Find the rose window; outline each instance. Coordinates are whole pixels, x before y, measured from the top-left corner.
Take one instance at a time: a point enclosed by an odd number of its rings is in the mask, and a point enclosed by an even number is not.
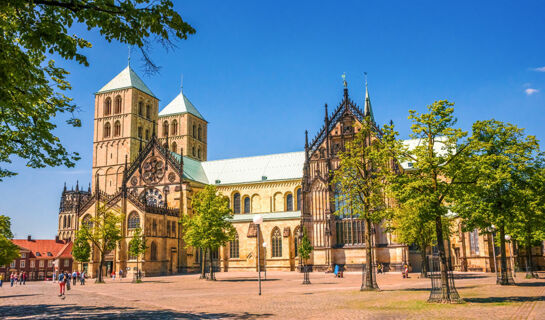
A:
[[[145,201],[147,205],[154,206],[164,206],[164,199],[162,193],[157,189],[149,189],[147,190],[146,190],[143,196],[143,200]]]
[[[143,166],[143,174],[142,179],[147,183],[158,183],[163,177],[165,173],[164,162],[155,157],[146,161]]]

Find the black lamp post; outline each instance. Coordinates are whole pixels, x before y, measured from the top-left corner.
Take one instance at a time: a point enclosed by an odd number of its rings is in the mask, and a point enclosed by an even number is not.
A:
[[[254,224],[257,226],[257,236],[256,234],[257,240],[257,252],[258,272],[258,279],[259,293],[257,294],[261,295],[261,276],[260,255],[261,248],[260,241],[260,226],[263,222],[263,217],[260,215],[255,215],[253,219]]]

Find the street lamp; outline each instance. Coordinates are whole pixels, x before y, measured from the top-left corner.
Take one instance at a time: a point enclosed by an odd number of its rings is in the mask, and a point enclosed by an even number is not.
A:
[[[258,272],[258,279],[259,291],[259,295],[261,295],[261,278],[260,257],[260,250],[261,252],[260,243],[260,226],[263,222],[263,217],[260,215],[255,215],[253,218],[253,222],[257,227],[257,236],[256,234],[257,240],[257,252]]]
[[[510,246],[510,248],[511,264],[513,277],[516,277],[516,273],[514,269],[514,248],[513,244],[511,240],[511,236],[508,234],[506,235],[505,236],[505,240],[509,242]]]
[[[264,249],[264,280],[268,279],[267,278],[267,272],[266,274],[267,269],[266,265],[267,251],[267,243],[265,240],[262,245]]]

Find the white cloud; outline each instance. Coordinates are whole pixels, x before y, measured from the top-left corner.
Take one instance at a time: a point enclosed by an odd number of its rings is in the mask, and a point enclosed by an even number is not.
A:
[[[528,95],[532,95],[540,91],[537,89],[532,88],[528,88],[524,90],[526,94],[526,95],[530,96]]]
[[[541,67],[535,68],[532,70],[539,72],[545,72],[545,66]]]

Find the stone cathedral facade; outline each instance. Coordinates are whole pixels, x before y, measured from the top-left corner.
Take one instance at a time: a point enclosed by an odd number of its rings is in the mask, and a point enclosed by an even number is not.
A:
[[[362,109],[351,99],[345,86],[341,101],[330,115],[326,107],[323,127],[310,142],[307,136],[303,151],[242,158],[207,161],[208,122],[182,91],[160,111],[159,100],[129,65],[95,94],[95,105],[91,186],[85,191],[76,186],[75,191],[64,188],[61,198],[58,235],[62,239],[73,239],[75,231],[96,213],[99,202],[122,215],[122,242],[106,256],[106,271],[129,270],[129,274],[135,269],[138,259],[128,254],[128,244],[137,226],[143,230],[148,250],[139,260],[141,269],[149,276],[198,271],[203,257],[199,249],[184,246],[179,221],[181,217],[192,213],[191,198],[207,184],[214,184],[222,194],[229,197],[234,216],[232,221],[238,236],[226,246],[213,253],[214,265],[222,271],[256,270],[258,263],[268,270],[296,271],[300,263],[296,252],[303,225],[308,230],[315,249],[309,262],[315,270],[322,270],[339,263],[349,268],[360,268],[365,259],[362,222],[356,218],[335,216],[335,194],[330,183],[330,174],[337,164],[336,155],[345,141],[351,139],[358,125],[367,114],[374,118],[368,91]],[[490,270],[492,264],[490,236],[465,232],[460,229],[455,231],[448,247],[454,268],[460,270]],[[408,245],[397,243],[394,235],[388,233],[379,225],[374,225],[373,241],[377,262],[384,263],[386,270],[399,270],[404,262],[410,263],[415,272],[420,268],[419,254]],[[93,277],[98,270],[98,255],[92,254],[91,262],[78,265]],[[260,235],[252,222],[255,214],[263,214],[264,220]],[[257,237],[261,237],[266,247],[257,248]],[[405,169],[410,169],[411,163],[400,164]],[[256,260],[260,249],[261,261]]]

